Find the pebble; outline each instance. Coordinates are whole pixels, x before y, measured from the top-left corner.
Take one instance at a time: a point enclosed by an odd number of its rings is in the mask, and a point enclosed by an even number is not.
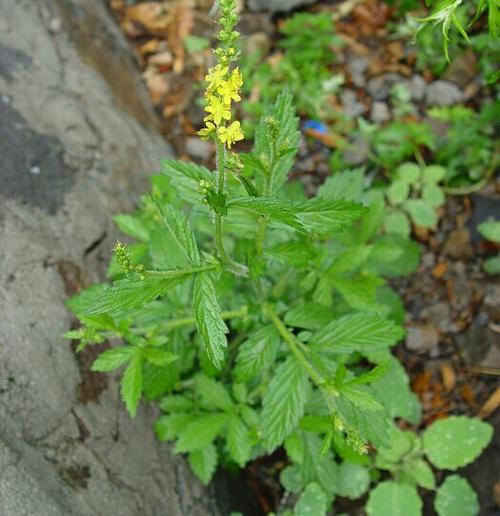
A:
[[[430,350],[436,347],[439,341],[439,333],[435,327],[428,325],[426,326],[410,326],[407,331],[405,345],[408,350],[422,353]]]
[[[211,143],[207,141],[204,141],[197,137],[193,136],[186,139],[186,152],[192,157],[196,159],[203,160],[208,160],[211,158],[213,151]]]
[[[420,101],[424,98],[427,88],[427,84],[424,78],[420,75],[414,74],[412,78],[405,83],[410,93],[412,100],[416,101]]]
[[[428,105],[443,106],[450,106],[458,103],[462,101],[464,97],[463,92],[454,84],[448,81],[442,80],[438,80],[427,86],[425,98]]]
[[[362,138],[355,138],[351,143],[349,147],[343,152],[343,159],[349,164],[354,166],[358,166],[366,162],[368,158],[369,150],[369,145],[367,141]]]
[[[392,72],[385,74],[372,78],[368,81],[366,89],[370,95],[374,100],[381,101],[388,99],[390,91],[393,85],[399,82],[403,81],[402,77],[398,74]]]
[[[388,106],[385,102],[375,101],[372,104],[370,116],[372,121],[379,123],[387,122],[391,118],[391,114]]]
[[[369,64],[369,59],[366,57],[360,56],[362,57],[357,57],[351,58],[348,62],[347,68],[351,77],[353,84],[358,88],[363,88],[366,84],[366,79],[364,74]]]
[[[343,109],[344,114],[351,118],[355,118],[363,114],[365,110],[365,106],[360,102],[358,101],[356,93],[353,90],[347,89],[341,93],[340,97]]]

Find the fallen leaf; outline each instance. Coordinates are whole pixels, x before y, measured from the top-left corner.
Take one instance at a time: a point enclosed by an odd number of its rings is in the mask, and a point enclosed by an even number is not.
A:
[[[435,278],[439,279],[443,277],[446,273],[448,269],[448,263],[444,261],[440,261],[442,262],[439,262],[434,266],[432,270],[432,274]]]
[[[490,416],[500,405],[500,387],[497,387],[496,389],[480,409],[476,417],[482,418],[486,418]]]
[[[446,392],[449,392],[453,390],[456,384],[456,374],[453,368],[449,362],[446,362],[441,365],[441,374],[444,387]]]
[[[125,9],[125,18],[124,23],[129,24],[132,22],[140,24],[145,29],[152,32],[157,32],[166,30],[169,23],[169,17],[163,2],[143,2],[138,4],[130,6]]]
[[[174,56],[173,69],[175,73],[179,74],[183,71],[184,67],[185,56],[184,39],[191,34],[194,24],[193,0],[177,0],[171,5],[167,34],[169,46]]]

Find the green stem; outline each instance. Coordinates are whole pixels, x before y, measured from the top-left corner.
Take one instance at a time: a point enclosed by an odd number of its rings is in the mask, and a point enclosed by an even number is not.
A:
[[[196,267],[181,269],[154,270],[145,271],[148,277],[159,278],[179,278],[188,275],[214,270],[220,267],[218,264],[210,264]]]
[[[229,271],[238,276],[244,276],[248,275],[248,269],[244,265],[234,262],[227,254],[224,247],[223,238],[223,228],[222,215],[218,213],[215,213],[215,221],[214,228],[215,232],[214,236],[214,240],[217,251],[221,261]],[[220,195],[224,195],[225,183],[225,168],[224,159],[225,149],[224,144],[217,140],[216,154],[217,168],[217,190]]]
[[[299,343],[296,340],[295,336],[291,334],[285,325],[277,315],[269,304],[265,303],[263,307],[264,312],[269,318],[285,341],[293,354],[297,360],[306,371],[311,379],[319,388],[323,388],[326,383],[324,379],[313,367],[308,361],[300,349]]]

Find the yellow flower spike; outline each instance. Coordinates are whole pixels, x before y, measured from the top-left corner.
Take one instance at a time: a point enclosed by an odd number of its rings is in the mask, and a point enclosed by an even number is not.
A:
[[[222,143],[226,143],[229,149],[236,142],[242,140],[244,136],[241,130],[240,123],[239,121],[236,121],[227,127],[220,127],[218,130],[218,134],[219,138]]]
[[[219,125],[223,119],[229,121],[231,118],[231,113],[230,106],[226,105],[223,100],[215,96],[211,96],[208,100],[208,104],[204,110],[211,114],[216,125]]]
[[[206,127],[202,128],[197,134],[199,135],[202,140],[206,140],[210,139],[213,134],[215,133],[216,127],[212,122],[208,121],[206,121]]]
[[[230,81],[234,89],[240,89],[243,84],[243,78],[238,66],[232,72],[230,77]]]
[[[218,64],[214,67],[209,69],[209,71],[205,78],[205,79],[208,84],[207,90],[216,90],[218,87],[221,81],[223,81],[228,73],[228,67]]]
[[[223,101],[226,105],[230,105],[232,100],[239,102],[241,98],[238,93],[238,89],[233,86],[232,82],[228,81],[222,81],[219,86],[217,91],[222,97]]]

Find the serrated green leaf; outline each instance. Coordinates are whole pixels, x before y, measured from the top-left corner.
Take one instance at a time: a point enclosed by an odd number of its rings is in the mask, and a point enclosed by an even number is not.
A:
[[[139,351],[137,348],[130,346],[123,346],[111,349],[105,351],[99,355],[92,365],[91,370],[98,372],[104,372],[113,370],[118,368],[130,360],[133,355]]]
[[[150,401],[157,399],[168,391],[171,391],[178,380],[180,372],[179,369],[175,363],[162,366],[155,365],[149,362],[143,363],[143,392],[145,397]]]
[[[332,318],[332,309],[317,303],[305,303],[292,309],[285,315],[284,322],[289,326],[311,330],[317,330],[325,326]]]
[[[217,451],[214,445],[210,443],[204,448],[195,450],[189,453],[188,459],[191,469],[204,485],[208,485],[210,482],[216,469],[218,460]]]
[[[360,244],[348,247],[347,249],[341,252],[335,257],[333,262],[327,271],[331,274],[337,275],[341,273],[354,272],[360,268],[365,264],[373,250],[373,245]]]
[[[392,182],[387,191],[387,197],[390,203],[395,206],[400,204],[404,202],[408,197],[410,190],[409,183],[401,179]]]
[[[384,408],[382,404],[377,400],[366,390],[361,387],[351,386],[344,384],[339,389],[341,396],[345,396],[349,401],[359,409],[363,410],[372,411],[383,411]]]
[[[445,178],[446,174],[446,168],[439,165],[428,165],[423,169],[422,174],[422,182],[429,184],[437,184]]]
[[[289,240],[289,241],[278,244],[266,250],[268,256],[284,264],[299,268],[308,264],[315,256],[313,248],[305,241],[297,241]]]
[[[159,404],[160,411],[176,413],[183,412],[189,412],[193,407],[193,401],[189,398],[185,396],[181,395],[169,395],[162,398]]]
[[[186,217],[182,212],[176,209],[172,205],[163,204],[160,199],[151,197],[150,199],[156,208],[161,217],[163,223],[180,252],[184,254],[187,263],[194,265],[200,265],[200,257],[196,241],[194,234]]]
[[[332,233],[340,231],[350,226],[364,214],[367,212],[367,208],[360,204],[349,201],[341,200],[333,201],[332,199],[316,197],[305,202],[297,205],[297,216],[299,220],[307,230],[316,232],[322,235],[328,235]]]
[[[389,481],[385,481],[378,484],[371,492],[365,508],[368,516],[420,516],[422,513],[422,502],[415,488],[406,484]]]
[[[435,466],[441,469],[456,470],[474,461],[489,443],[493,434],[493,429],[491,425],[478,419],[461,416],[452,416],[445,419],[435,421],[423,432],[423,444],[426,455]]]
[[[310,386],[307,374],[302,367],[293,357],[289,357],[285,362],[278,366],[263,398],[262,425],[262,436],[268,454],[282,444],[286,437],[292,433],[297,426],[304,412],[304,408],[310,391]]]
[[[338,472],[336,492],[339,496],[346,497],[350,499],[356,499],[364,495],[368,489],[370,484],[370,474],[368,469],[364,466],[344,461],[338,468]]]
[[[149,347],[141,350],[142,356],[149,362],[155,365],[160,366],[164,366],[173,362],[179,358],[175,354],[161,349]]]
[[[360,375],[353,380],[348,381],[344,385],[348,386],[365,384],[374,382],[386,374],[390,364],[390,361],[387,361],[377,366],[367,373]]]
[[[243,208],[262,215],[269,215],[273,220],[281,222],[293,228],[302,233],[307,233],[296,215],[294,206],[286,201],[277,198],[265,197],[242,197],[230,200],[227,204],[227,208],[236,207]]]
[[[358,314],[348,315],[333,321],[312,336],[311,341],[319,349],[328,353],[350,353],[356,351],[367,352],[386,349],[395,344],[404,336],[404,330],[393,322],[371,314],[365,313],[356,313]]]
[[[180,433],[174,449],[174,453],[189,452],[202,449],[212,443],[221,432],[228,420],[228,415],[219,413],[208,413],[197,416],[195,420],[188,424]]]
[[[117,225],[121,232],[134,238],[142,242],[146,242],[149,240],[150,234],[149,230],[146,224],[138,217],[131,215],[121,214],[113,216],[113,222]]]
[[[235,377],[242,381],[247,381],[264,372],[274,363],[280,342],[279,335],[272,325],[262,327],[250,335],[248,339],[239,346],[234,373]]]
[[[406,162],[401,164],[398,168],[396,172],[397,177],[401,180],[406,182],[409,184],[413,185],[417,184],[420,178],[421,174],[421,169],[416,163]]]
[[[386,215],[384,221],[384,228],[387,233],[393,233],[401,236],[405,238],[408,238],[411,232],[411,225],[407,215],[403,212],[399,211],[394,211]]]
[[[200,374],[195,377],[195,391],[203,401],[206,408],[211,409],[219,409],[225,411],[230,411],[233,407],[233,402],[229,393],[223,384],[203,374]]]
[[[449,475],[437,491],[434,503],[435,510],[439,516],[474,516],[479,514],[480,510],[477,494],[466,479],[457,475]]]
[[[201,202],[203,196],[199,191],[199,184],[201,180],[211,182],[213,176],[209,170],[199,165],[193,163],[169,159],[161,160],[162,169],[162,173],[168,177],[171,187],[175,189],[181,199],[193,205],[199,206],[203,206]]]
[[[325,516],[327,511],[327,500],[326,495],[322,488],[317,483],[309,483],[306,487],[294,508],[294,516]]]
[[[195,420],[196,415],[192,413],[183,413],[179,413],[171,414],[162,416],[156,420],[154,427],[156,435],[159,441],[168,441],[176,439],[187,426],[189,424]]]
[[[196,325],[206,352],[211,362],[217,369],[221,369],[223,364],[227,345],[226,333],[229,331],[221,316],[221,309],[217,300],[215,288],[210,278],[207,274],[198,274],[195,279],[193,289],[193,305],[196,321]]]
[[[415,433],[401,430],[394,424],[392,424],[388,432],[388,440],[386,446],[379,447],[375,462],[376,468],[385,469],[391,471],[399,469],[401,465],[401,462],[404,457],[421,448],[421,444],[419,439]]]
[[[137,409],[137,406],[141,396],[143,386],[142,369],[142,361],[140,355],[136,355],[132,357],[121,379],[121,389],[120,389],[122,398],[131,417],[135,417]]]
[[[361,310],[373,310],[376,306],[375,301],[377,288],[385,283],[382,279],[374,275],[366,274],[350,277],[345,277],[333,275],[330,277],[332,283],[351,308]]]
[[[133,309],[139,308],[163,295],[169,290],[178,285],[193,274],[191,272],[183,274],[179,271],[175,271],[176,276],[169,278],[148,277],[143,280],[130,280],[126,279],[115,282],[113,286],[104,291],[103,295],[85,312],[89,315],[105,313],[114,316],[123,314]]]
[[[363,169],[355,169],[351,170],[338,172],[326,179],[326,180],[318,189],[317,195],[320,197],[326,197],[332,200],[337,200],[358,201],[363,190],[363,185],[364,173]]]
[[[484,261],[483,265],[484,269],[488,274],[492,275],[496,275],[500,274],[500,256],[489,258],[488,259]]]
[[[491,218],[481,223],[477,227],[477,229],[482,236],[486,239],[490,241],[500,243],[500,220],[496,220]]]
[[[435,481],[434,474],[431,468],[427,462],[421,459],[414,459],[404,463],[403,471],[411,478],[420,486],[426,489],[435,489]]]
[[[386,373],[377,380],[372,383],[372,387],[375,391],[379,400],[383,403],[390,416],[394,418],[400,418],[416,424],[420,421],[411,420],[414,413],[414,394],[411,390],[407,373],[399,361],[393,358],[390,359]]]
[[[443,205],[445,201],[445,196],[443,190],[438,186],[434,184],[427,184],[423,186],[422,193],[422,198],[430,207],[437,208]]]
[[[421,199],[410,199],[404,203],[404,207],[408,212],[411,218],[416,225],[426,228],[431,228],[435,226],[438,222],[438,218],[434,208]]]
[[[304,485],[300,468],[297,464],[292,466],[288,466],[283,469],[280,474],[280,482],[283,487],[288,491],[295,493],[299,493],[304,487]]]
[[[229,419],[227,435],[227,445],[231,457],[242,469],[250,459],[251,449],[252,448],[250,439],[249,430],[239,416],[232,414]]]

